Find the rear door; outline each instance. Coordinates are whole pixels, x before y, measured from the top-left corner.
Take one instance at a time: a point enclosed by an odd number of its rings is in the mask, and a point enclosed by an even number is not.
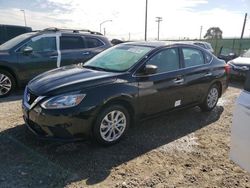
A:
[[[68,65],[81,63],[85,62],[89,59],[91,58],[91,52],[87,47],[86,43],[83,37],[79,35],[62,35],[60,38],[60,42],[61,60],[61,66],[66,66]]]
[[[105,45],[105,43],[99,39],[94,37],[86,36],[85,39],[87,48],[89,49],[91,59],[93,57],[107,48]]]
[[[23,80],[28,81],[34,77],[39,74],[57,67],[57,59],[58,55],[56,45],[56,37],[54,36],[42,36],[44,37],[37,36],[39,37],[35,37],[28,42],[19,49],[17,51],[18,60],[20,68],[19,67],[21,80]],[[26,47],[30,47],[34,50],[32,52],[27,54],[23,52]]]
[[[207,54],[196,48],[188,47],[182,47],[181,50],[183,61],[183,62],[185,69],[184,77],[186,86],[186,103],[189,104],[193,103],[200,102],[205,95],[213,79],[213,75],[212,70],[210,63],[212,59],[211,55]]]
[[[178,48],[168,48],[161,50],[148,60],[146,64],[150,65],[154,65],[158,67],[157,73],[152,75],[137,75],[137,79],[139,83],[139,105],[140,111],[147,115],[148,115],[175,108],[181,106],[183,102],[185,94],[185,88],[183,76],[184,71],[181,67],[179,51]]]

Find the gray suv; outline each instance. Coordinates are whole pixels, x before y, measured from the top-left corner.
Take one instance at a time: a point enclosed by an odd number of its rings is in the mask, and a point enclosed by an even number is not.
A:
[[[46,30],[32,32],[20,35],[8,41],[0,46],[0,98],[9,95],[14,88],[23,86],[30,80],[39,74],[52,69],[73,64],[83,63],[85,62],[104,50],[112,46],[108,39],[100,33],[87,30],[74,30],[51,28],[45,29]]]

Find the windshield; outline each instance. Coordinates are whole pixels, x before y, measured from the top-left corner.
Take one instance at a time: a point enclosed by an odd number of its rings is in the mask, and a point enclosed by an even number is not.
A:
[[[84,67],[89,68],[103,69],[109,71],[116,71],[120,72],[128,70],[131,67],[136,63],[145,55],[150,51],[153,49],[149,47],[138,46],[128,45],[119,45],[121,46],[116,46],[106,50],[84,64]]]
[[[23,34],[16,37],[4,43],[0,46],[0,50],[8,50],[12,48],[24,40],[28,38],[35,33],[25,33],[27,34]]]
[[[245,57],[250,58],[250,49],[246,51],[242,56],[243,57]]]

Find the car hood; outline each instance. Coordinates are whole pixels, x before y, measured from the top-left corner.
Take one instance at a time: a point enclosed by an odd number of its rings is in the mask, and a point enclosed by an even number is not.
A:
[[[106,72],[104,71],[98,71],[84,68],[81,66],[67,66],[69,67],[64,67],[52,70],[44,73],[36,77],[28,83],[28,87],[29,91],[38,96],[55,95],[63,93],[86,89],[89,87],[93,87],[113,82],[116,80],[116,76],[121,73]]]
[[[250,66],[250,58],[243,57],[239,57],[235,59],[234,59],[231,61],[229,62],[236,65],[243,65]]]

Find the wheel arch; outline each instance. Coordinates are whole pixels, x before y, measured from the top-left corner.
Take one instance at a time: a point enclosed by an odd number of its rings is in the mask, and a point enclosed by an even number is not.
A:
[[[218,86],[219,90],[219,99],[222,95],[222,83],[218,80],[216,81],[214,81],[211,85],[210,87],[215,84]]]
[[[14,80],[17,86],[20,86],[20,84],[17,78],[17,74],[16,76],[15,71],[8,67],[0,65],[0,70],[2,70],[6,71],[12,75],[15,80]]]
[[[127,109],[128,113],[129,113],[130,117],[131,124],[133,124],[135,117],[135,108],[132,101],[132,97],[127,95],[123,95],[119,96],[116,96],[109,99],[105,100],[100,109],[98,110],[97,115],[99,115],[102,110],[103,110],[107,107],[113,105],[120,105]]]

